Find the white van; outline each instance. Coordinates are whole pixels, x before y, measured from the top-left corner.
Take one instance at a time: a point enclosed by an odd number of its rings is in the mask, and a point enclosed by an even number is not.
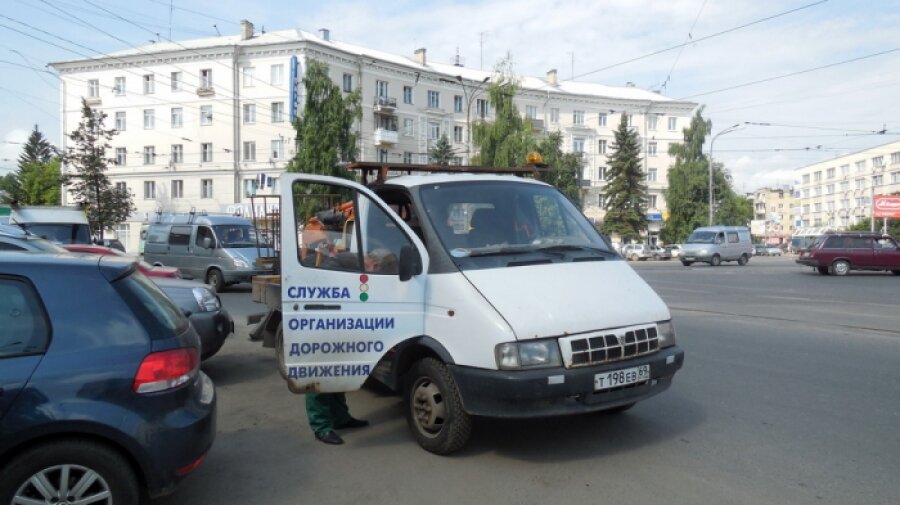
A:
[[[278,331],[280,365],[292,392],[344,392],[358,389],[370,376],[404,395],[408,423],[415,438],[425,449],[442,455],[460,449],[470,436],[471,416],[525,418],[601,411],[621,411],[668,388],[683,362],[683,351],[677,346],[670,312],[662,300],[608,244],[575,206],[558,190],[542,182],[505,175],[439,174],[401,176],[369,187],[342,179],[310,175],[282,175],[281,324]]]
[[[81,208],[59,206],[55,207],[45,206],[23,207],[13,206],[10,211],[8,223],[24,229],[31,233],[56,243],[67,244],[91,244],[91,230],[85,213]]]
[[[682,247],[680,259],[684,266],[689,266],[695,262],[705,262],[713,266],[718,266],[724,261],[736,261],[740,266],[745,266],[753,254],[750,231],[747,227],[739,226],[711,226],[709,227],[701,227],[694,230]]]

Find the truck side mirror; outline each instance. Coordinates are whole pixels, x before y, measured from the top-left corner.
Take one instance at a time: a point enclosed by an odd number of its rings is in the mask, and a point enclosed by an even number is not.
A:
[[[403,282],[410,280],[414,276],[422,273],[422,264],[421,259],[416,249],[411,245],[408,244],[401,247],[399,261],[399,279]]]
[[[215,245],[212,238],[210,237],[204,237],[202,244],[204,248],[209,249],[211,249],[215,247]]]

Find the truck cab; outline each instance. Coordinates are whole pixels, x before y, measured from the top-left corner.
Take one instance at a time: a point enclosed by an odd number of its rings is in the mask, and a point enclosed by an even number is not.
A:
[[[518,418],[563,415],[605,410],[622,411],[668,388],[683,362],[683,352],[676,344],[671,315],[663,301],[602,238],[579,210],[558,190],[537,180],[507,175],[434,173],[423,175],[405,175],[367,186],[343,179],[311,175],[286,175],[282,186],[280,312],[277,344],[281,371],[293,393],[356,391],[369,377],[404,395],[407,420],[414,437],[427,450],[444,455],[464,447],[471,429],[471,416]]]

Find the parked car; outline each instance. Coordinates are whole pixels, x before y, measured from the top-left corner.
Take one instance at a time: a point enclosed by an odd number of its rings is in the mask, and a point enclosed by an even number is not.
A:
[[[214,384],[200,369],[200,339],[179,309],[129,261],[122,258],[0,252],[0,383],[3,387],[0,411],[0,503],[138,503],[144,494],[154,497],[172,492],[177,484],[201,464],[215,437],[216,402]]]
[[[896,275],[900,275],[900,247],[895,239],[889,236],[866,232],[842,232],[823,235],[812,245],[808,249],[802,250],[796,262],[800,264],[813,267],[821,274],[826,275],[830,273],[835,275],[842,276],[853,270],[888,270]]]
[[[223,308],[220,299],[208,285],[198,282],[181,279],[165,278],[153,278],[153,282],[188,316],[191,323],[201,338],[201,360],[207,360],[217,353],[222,347],[226,339],[234,330],[233,320],[229,313]]]
[[[151,265],[145,261],[132,258],[137,261],[137,268],[145,275],[149,277],[178,278],[183,278],[179,269],[175,267],[160,266]],[[98,245],[76,244],[66,244],[61,247],[70,252],[91,254],[110,255],[128,257],[122,252],[113,248]]]
[[[627,244],[622,247],[621,255],[627,260],[636,261],[642,261],[653,258],[653,255],[648,244]]]
[[[670,260],[672,257],[671,253],[665,248],[658,246],[654,245],[650,245],[649,247],[651,255],[654,260]]]
[[[102,239],[97,239],[93,242],[97,245],[117,250],[124,253],[125,252],[125,248],[121,241],[116,238],[106,238]]]
[[[58,245],[48,240],[42,238],[19,227],[10,225],[0,225],[0,251],[22,251],[52,253],[61,253],[66,254],[69,252]]]
[[[767,255],[767,246],[764,244],[754,244],[752,248],[753,249],[752,254],[755,256],[763,256]]]
[[[782,249],[777,245],[770,245],[766,247],[766,255],[771,256],[781,256],[783,253]]]
[[[682,252],[682,248],[681,244],[671,244],[664,247],[669,251],[671,258],[679,258]]]

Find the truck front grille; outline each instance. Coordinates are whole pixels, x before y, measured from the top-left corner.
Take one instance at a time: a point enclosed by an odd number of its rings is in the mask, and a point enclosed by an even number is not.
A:
[[[659,350],[658,332],[655,326],[638,328],[631,328],[609,331],[594,335],[585,337],[580,336],[560,339],[561,342],[568,342],[571,356],[568,366],[575,367],[607,363],[624,360],[643,355],[651,354]]]

